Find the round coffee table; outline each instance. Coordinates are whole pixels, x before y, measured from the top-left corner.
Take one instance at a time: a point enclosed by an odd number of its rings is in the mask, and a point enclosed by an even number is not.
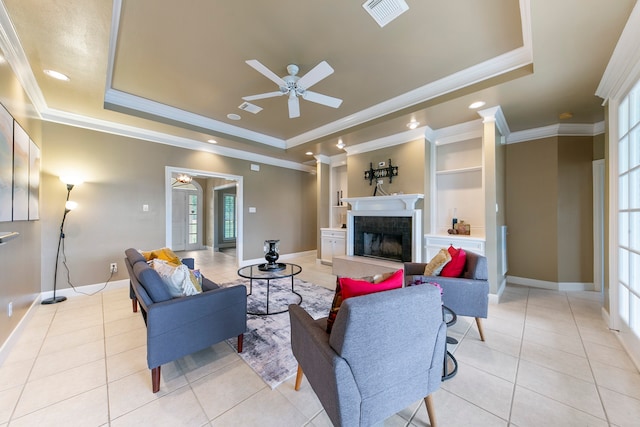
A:
[[[252,294],[252,286],[254,280],[266,281],[266,312],[251,312],[247,311],[247,314],[258,315],[271,315],[284,313],[288,311],[289,308],[275,312],[269,312],[269,300],[270,282],[271,280],[291,277],[291,292],[299,297],[298,305],[300,305],[302,301],[302,296],[294,290],[294,276],[298,275],[302,270],[301,266],[289,263],[280,263],[284,265],[283,269],[275,271],[266,271],[259,269],[260,264],[249,265],[241,268],[238,271],[238,275],[244,278],[250,279],[248,296]]]

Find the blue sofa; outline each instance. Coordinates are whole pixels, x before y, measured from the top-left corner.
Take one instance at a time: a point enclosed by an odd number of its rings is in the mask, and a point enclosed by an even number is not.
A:
[[[246,330],[246,287],[242,285],[222,288],[203,277],[203,292],[197,295],[173,298],[158,273],[148,265],[144,256],[136,249],[130,248],[125,251],[125,263],[129,273],[134,312],[138,303],[147,328],[147,362],[152,374],[152,387],[154,394],[160,389],[160,369],[161,365],[206,348],[226,339],[237,337],[238,352],[242,352],[243,335]]]
[[[487,318],[488,312],[488,299],[489,289],[487,259],[483,256],[470,251],[466,251],[466,260],[464,269],[460,277],[423,276],[426,263],[404,263],[405,285],[417,282],[436,282],[443,288],[443,304],[455,312],[457,316],[467,316],[475,318],[481,340],[485,341],[481,318]]]

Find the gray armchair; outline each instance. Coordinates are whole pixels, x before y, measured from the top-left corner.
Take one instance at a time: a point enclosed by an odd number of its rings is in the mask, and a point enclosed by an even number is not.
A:
[[[443,320],[440,294],[437,288],[430,286],[413,286],[347,299],[342,303],[330,335],[325,332],[326,319],[314,320],[300,307],[294,304],[289,307],[291,326],[291,344],[293,353],[299,363],[295,389],[299,389],[303,372],[332,422],[337,426],[367,426],[385,419],[420,399],[424,398],[431,425],[435,427],[435,414],[430,394],[439,388],[442,374],[446,336],[446,326]]]
[[[489,289],[487,259],[483,256],[470,251],[466,251],[466,262],[461,277],[423,276],[426,263],[404,263],[405,285],[415,282],[437,282],[443,289],[443,304],[454,311],[457,316],[465,316],[474,317],[476,322],[481,341],[485,341],[481,318],[487,318],[488,312],[488,299]]]

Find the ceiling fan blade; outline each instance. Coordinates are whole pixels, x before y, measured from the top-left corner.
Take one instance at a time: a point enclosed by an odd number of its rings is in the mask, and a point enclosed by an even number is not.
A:
[[[302,88],[307,89],[328,76],[332,74],[334,70],[326,61],[322,61],[297,81],[297,86]]]
[[[288,102],[289,118],[295,118],[300,116],[300,114],[299,99],[294,94],[293,96],[289,96]]]
[[[324,105],[334,108],[338,108],[342,103],[342,99],[340,99],[310,91],[306,91],[301,95],[304,99],[312,102]]]
[[[268,98],[279,96],[285,94],[281,91],[274,91],[276,92],[271,92],[248,96],[241,98],[246,101],[250,101]]]
[[[254,60],[249,60],[245,61],[247,64],[266,77],[275,83],[279,86],[286,86],[286,82],[282,78],[278,76],[265,66],[257,60],[253,59]]]

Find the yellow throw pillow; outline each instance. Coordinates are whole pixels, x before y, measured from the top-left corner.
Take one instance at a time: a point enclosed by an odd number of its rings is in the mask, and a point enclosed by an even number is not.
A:
[[[438,276],[444,267],[452,258],[450,254],[447,249],[441,249],[429,262],[425,267],[424,274],[426,276]]]
[[[169,248],[164,248],[148,251],[141,251],[142,255],[149,261],[154,259],[158,259],[166,261],[170,264],[176,266],[180,266],[182,263],[178,256]]]

